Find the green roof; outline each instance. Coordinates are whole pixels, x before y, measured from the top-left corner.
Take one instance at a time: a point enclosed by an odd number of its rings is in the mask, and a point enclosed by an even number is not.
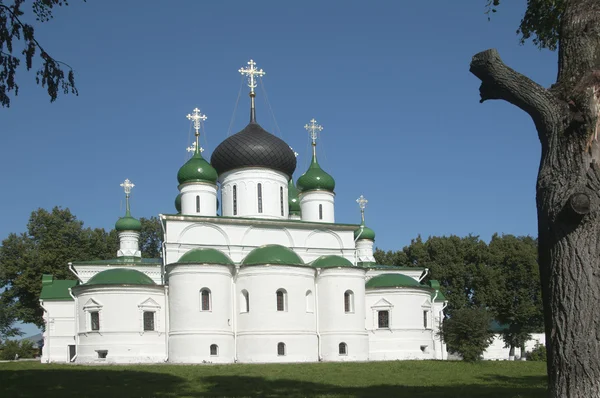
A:
[[[351,267],[356,268],[349,260],[343,257],[335,255],[325,255],[318,258],[309,264],[313,267],[318,268],[325,268],[346,267]]]
[[[118,231],[141,231],[141,222],[131,216],[129,209],[128,209],[125,216],[120,218],[115,224],[115,229]]]
[[[234,265],[233,261],[225,254],[218,250],[210,248],[196,248],[198,249],[193,249],[185,253],[177,262],[177,264],[187,263],[200,264],[213,264],[230,265]]]
[[[266,264],[281,265],[305,265],[302,259],[292,250],[280,245],[272,244],[259,247],[251,251],[244,259],[240,265],[262,265]]]
[[[335,187],[335,181],[332,176],[321,169],[316,157],[316,153],[313,152],[312,162],[308,170],[297,180],[297,187],[300,191],[304,192],[312,190],[323,190],[333,192]]]
[[[402,271],[421,271],[421,272],[425,270],[425,268],[418,267],[400,266],[390,265],[386,265],[378,264],[374,262],[359,262],[358,264],[359,266],[371,269],[377,269],[393,271],[395,270]]]
[[[366,227],[363,222],[360,227],[354,232],[354,236],[355,240],[360,239],[364,239],[375,240],[375,233],[371,228],[367,227]]]
[[[218,176],[217,172],[208,161],[203,158],[197,145],[195,153],[178,171],[177,177],[179,184],[194,182],[204,182],[212,184],[216,184]]]
[[[181,213],[181,193],[179,193],[176,198],[175,201],[175,207],[178,213]]]
[[[42,278],[42,289],[40,295],[40,300],[51,301],[73,301],[73,299],[69,293],[69,289],[77,285],[79,281],[75,280],[55,280],[52,275],[45,274]]]
[[[421,284],[414,279],[408,276],[401,274],[389,274],[385,274],[379,275],[370,279],[366,284],[366,288],[379,288],[402,287],[428,287]]]
[[[95,275],[86,282],[84,286],[99,285],[155,285],[154,281],[144,273],[133,269],[120,268],[116,268],[103,271]]]
[[[289,213],[293,215],[300,215],[301,211],[300,203],[299,198],[299,190],[295,187],[293,179],[290,179],[288,185],[288,197]]]
[[[154,259],[150,258],[144,258],[128,256],[124,256],[114,259],[101,260],[79,261],[74,261],[72,265],[122,265],[147,266],[154,266],[162,264],[162,259],[158,258]]]

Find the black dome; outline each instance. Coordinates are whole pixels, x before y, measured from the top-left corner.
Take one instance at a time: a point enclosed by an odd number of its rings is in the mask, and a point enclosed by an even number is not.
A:
[[[291,178],[296,166],[296,156],[289,146],[281,139],[264,130],[258,123],[252,122],[241,131],[223,141],[215,150],[211,157],[211,164],[216,169],[219,174],[235,169],[246,167],[262,167],[277,170],[286,174]]]

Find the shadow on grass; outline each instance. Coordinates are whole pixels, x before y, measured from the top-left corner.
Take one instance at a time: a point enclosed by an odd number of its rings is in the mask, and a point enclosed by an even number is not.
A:
[[[83,367],[64,368],[59,369],[13,370],[0,370],[0,398],[66,398],[73,397],[84,398],[203,397],[308,397],[317,396],[340,397],[405,397],[410,398],[433,397],[540,398],[545,396],[545,390],[539,387],[539,380],[525,380],[520,382],[512,378],[506,382],[510,385],[495,385],[493,380],[489,384],[434,386],[375,385],[371,386],[349,387],[286,379],[268,379],[261,377],[235,376],[202,376],[202,369],[198,366],[198,375],[187,379],[167,373],[112,369],[103,369]],[[431,382],[435,383],[435,374],[431,374]]]

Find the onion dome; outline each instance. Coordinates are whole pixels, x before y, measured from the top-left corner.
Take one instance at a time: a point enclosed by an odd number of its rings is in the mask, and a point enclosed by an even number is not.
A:
[[[179,193],[176,198],[175,201],[175,207],[177,211],[178,214],[181,213],[181,193]]]
[[[343,257],[335,255],[325,255],[320,257],[313,261],[310,265],[316,268],[326,268],[347,267],[352,267],[356,268],[349,260]]]
[[[127,209],[125,216],[120,218],[115,224],[115,228],[118,232],[127,231],[134,231],[139,232],[141,229],[141,222],[131,216],[129,209]]]
[[[242,265],[305,265],[302,259],[292,250],[283,246],[275,244],[271,244],[269,245],[262,246],[253,250],[246,256],[242,262]]]
[[[225,254],[218,250],[210,248],[196,248],[198,249],[193,249],[185,253],[177,262],[179,264],[185,263],[190,264],[207,264],[230,265],[234,265],[233,261]]]
[[[139,271],[132,269],[116,268],[103,271],[95,275],[84,284],[84,286],[95,285],[155,285],[154,281],[147,275]]]
[[[326,173],[320,166],[314,153],[312,160],[308,170],[298,179],[297,184],[298,189],[303,192],[314,190],[323,190],[333,192],[335,187],[335,181],[332,176]]]
[[[251,167],[261,167],[279,171],[285,173],[290,179],[296,167],[296,157],[292,149],[281,139],[269,133],[253,120],[251,122],[242,130],[223,141],[214,151],[211,158],[211,163],[216,170],[220,174],[236,169]]]
[[[354,240],[358,240],[366,239],[375,241],[375,231],[370,228],[364,225],[364,221],[363,223],[361,223],[360,227],[354,231]]]
[[[365,285],[366,289],[381,288],[411,287],[427,287],[422,285],[416,280],[408,276],[401,274],[384,274],[371,278]]]
[[[195,153],[178,171],[177,177],[179,184],[195,182],[203,182],[205,183],[216,184],[218,176],[216,171],[202,156],[198,145],[196,145]]]
[[[288,195],[289,215],[301,215],[301,208],[299,198],[299,190],[295,187],[293,179],[290,179],[288,185]]]

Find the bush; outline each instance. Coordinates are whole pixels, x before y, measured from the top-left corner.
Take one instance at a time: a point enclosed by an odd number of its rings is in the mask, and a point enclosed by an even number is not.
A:
[[[532,350],[532,351],[526,353],[526,359],[529,361],[543,361],[545,362],[547,360],[547,356],[546,347],[540,343],[536,343],[536,344]]]
[[[490,315],[486,310],[475,308],[463,308],[454,311],[451,317],[443,322],[440,334],[447,345],[449,351],[461,355],[464,361],[471,362],[479,360],[487,347],[491,344],[494,334],[489,328],[490,322]]]
[[[27,340],[18,341],[14,340],[7,340],[0,347],[0,360],[14,360],[17,354],[19,358],[33,358],[36,351],[32,342]]]

